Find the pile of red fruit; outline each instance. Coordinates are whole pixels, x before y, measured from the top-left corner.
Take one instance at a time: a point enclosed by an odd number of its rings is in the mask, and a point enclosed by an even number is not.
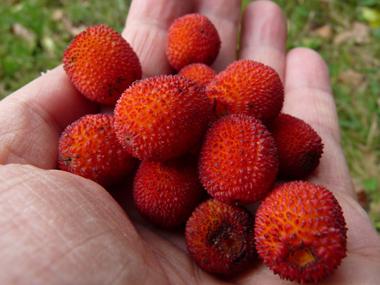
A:
[[[189,14],[175,20],[167,34],[167,58],[177,75],[163,75],[142,79],[142,70],[137,56],[131,47],[118,33],[104,25],[89,28],[73,40],[63,55],[64,68],[74,85],[88,99],[102,104],[115,105],[114,115],[96,114],[87,115],[67,127],[59,141],[59,168],[93,180],[105,187],[118,182],[131,172],[136,162],[140,161],[134,178],[133,195],[136,208],[145,219],[161,227],[172,228],[186,223],[185,235],[189,254],[204,271],[220,275],[231,275],[249,267],[259,256],[267,266],[282,278],[301,282],[318,281],[334,271],[346,255],[347,231],[341,208],[332,193],[324,187],[303,181],[318,166],[323,150],[321,138],[309,125],[300,119],[281,113],[284,99],[284,90],[280,77],[273,68],[252,60],[237,60],[219,74],[210,67],[218,55],[221,43],[217,30],[207,17],[199,14]],[[244,206],[256,202],[261,203],[254,215]],[[279,177],[292,181],[274,187],[274,181]]]

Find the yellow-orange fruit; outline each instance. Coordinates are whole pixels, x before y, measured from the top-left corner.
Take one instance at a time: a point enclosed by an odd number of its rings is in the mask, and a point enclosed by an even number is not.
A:
[[[270,133],[260,121],[250,116],[242,115],[230,115],[217,120],[206,133],[202,146],[199,161],[199,173],[202,184],[210,195],[226,203],[245,205],[262,199],[272,186],[278,172],[278,161],[277,152],[273,138]]]
[[[256,213],[255,224],[255,243],[259,256],[272,271],[283,279],[294,280],[302,283],[307,282],[317,282],[332,273],[341,264],[341,260],[346,257],[347,229],[341,207],[331,191],[322,186],[302,181],[293,181],[278,186],[271,191],[262,201]]]
[[[203,63],[210,66],[215,60],[220,50],[221,43],[219,35],[213,23],[205,16],[201,14],[187,14],[175,20],[170,27],[167,36],[166,53],[169,62],[175,70],[181,70],[183,67],[192,63]]]
[[[122,93],[135,81],[141,79],[142,73],[141,65],[137,56],[127,41],[119,34],[111,28],[104,25],[97,25],[89,28],[75,37],[63,54],[63,66],[70,79],[76,87],[84,96],[92,101],[109,105],[114,105]]]
[[[205,94],[204,88],[189,79],[182,76],[174,75],[163,75],[149,78],[137,82],[127,89],[118,101],[114,110],[115,120],[115,127],[119,140],[126,149],[134,156],[142,160],[164,161],[173,158],[181,156],[195,146],[201,138],[206,130],[211,112],[211,104],[209,99]]]
[[[220,116],[231,114],[243,114],[253,116],[266,124],[278,116],[282,108],[284,99],[284,89],[280,78],[278,74],[274,69],[259,62],[251,60],[239,60],[230,64],[224,71],[220,72],[206,88],[206,93],[211,99],[215,101],[214,111]]]

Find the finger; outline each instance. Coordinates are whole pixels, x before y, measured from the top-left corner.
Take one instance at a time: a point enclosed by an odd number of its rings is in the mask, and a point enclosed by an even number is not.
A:
[[[46,169],[51,168],[55,168],[57,164],[58,140],[65,127],[69,124],[85,114],[95,112],[97,108],[96,105],[83,97],[72,84],[61,65],[33,81],[27,85],[7,97],[0,102],[0,137],[2,138],[0,142],[0,164],[15,163],[31,164]]]
[[[338,118],[330,83],[328,67],[318,53],[309,49],[303,48],[296,48],[288,53],[286,61],[285,96],[284,106],[282,111],[302,119],[313,127],[321,137],[324,144],[324,149],[320,164],[316,170],[312,179],[333,191],[339,191],[354,197],[356,197],[352,182],[342,149]]]
[[[222,45],[218,56],[212,67],[219,72],[235,59],[235,54],[238,31],[238,25],[240,16],[241,0],[203,0],[189,1],[183,1],[180,6],[176,0],[155,1],[151,0],[132,1],[124,32],[122,32],[123,37],[130,43],[140,60],[142,67],[144,77],[156,76],[156,75],[172,73],[173,70],[168,61],[166,55],[166,39],[168,29],[175,19],[189,13],[201,13],[210,19],[217,29],[221,39]]]
[[[131,4],[124,31],[123,30],[122,35],[133,48],[140,60],[142,67],[143,77],[149,77],[164,74],[168,74],[174,72],[168,61],[166,55],[166,40],[167,32],[170,26],[175,19],[185,14],[190,13],[193,5],[192,1],[187,1],[169,0],[156,1],[154,0],[134,0]]]
[[[239,56],[240,59],[249,59],[261,62],[275,69],[279,74],[283,81],[285,68],[285,61],[287,34],[287,26],[285,17],[278,5],[271,1],[254,1],[247,6],[243,14]]]
[[[168,284],[166,275],[152,251],[141,238],[133,225],[121,208],[103,188],[90,180],[61,171],[53,170],[43,170],[30,166],[10,165],[0,166],[0,226],[1,230],[0,241],[0,284],[8,284],[15,280],[22,284],[34,279],[37,283],[68,284],[154,284]]]
[[[194,11],[208,17],[215,26],[219,34],[221,41],[221,48],[212,68],[218,72],[223,70],[236,59],[236,54],[237,42],[241,10],[241,0],[196,0],[195,2]]]

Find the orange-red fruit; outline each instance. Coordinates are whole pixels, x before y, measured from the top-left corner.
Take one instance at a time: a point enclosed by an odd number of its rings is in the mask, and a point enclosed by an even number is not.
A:
[[[216,101],[216,112],[219,116],[223,116],[227,114],[243,114],[253,116],[261,121],[265,124],[276,118],[282,109],[284,98],[284,91],[282,82],[277,72],[272,68],[261,63],[251,60],[240,60],[232,63],[223,71],[219,73],[211,83],[207,86],[206,93],[211,99]]]
[[[195,146],[201,138],[207,126],[211,111],[211,104],[202,87],[194,82],[184,77],[176,75],[163,75],[149,78],[137,82],[127,89],[117,103],[114,111],[115,117],[115,127],[117,131],[117,136],[124,147],[134,156],[142,160],[149,159],[147,160],[163,161],[180,156]]]
[[[63,65],[66,72],[73,83],[76,87],[84,96],[92,101],[113,106],[122,93],[135,81],[141,79],[142,73],[141,65],[137,56],[127,41],[119,34],[111,28],[104,25],[97,25],[89,28],[85,31],[75,37],[63,54]]]
[[[205,88],[215,77],[217,74],[217,72],[207,65],[202,63],[195,63],[188,65],[181,69],[178,74],[179,75],[183,76],[190,79],[199,84]]]
[[[175,20],[170,27],[167,34],[166,53],[169,62],[175,70],[179,70],[192,63],[203,63],[210,66],[215,60],[220,50],[221,43],[219,35],[213,23],[205,16],[201,14],[188,14]]]
[[[200,182],[197,173],[196,167],[188,165],[186,161],[180,158],[164,162],[145,161],[141,162],[136,174],[134,181],[133,191],[134,203],[139,213],[147,220],[162,227],[171,228],[184,224],[194,209],[206,196],[206,192]]]
[[[257,211],[255,221],[255,233],[256,245],[259,256],[272,271],[283,279],[294,280],[302,283],[312,281],[316,282],[332,273],[341,263],[342,258],[346,257],[347,230],[341,207],[332,193],[324,187],[307,182],[299,181],[292,181],[274,188],[261,203]]]
[[[73,173],[92,180],[103,186],[107,186],[116,183],[125,177],[133,168],[137,160],[126,151],[119,142],[116,136],[113,125],[114,118],[110,115],[104,114],[93,114],[84,116],[67,127],[62,134],[59,141],[59,169]]]
[[[323,151],[323,145],[322,140],[320,137],[310,125],[300,119],[287,114],[280,114],[273,122],[267,125],[268,128],[274,138],[277,148],[280,162],[279,169],[279,175],[283,178],[294,180],[297,179],[302,179],[315,170],[319,164]]]
[[[277,151],[272,137],[270,133],[260,121],[250,116],[242,115],[231,115],[222,118],[215,122],[207,132],[204,139],[199,160],[199,171],[201,181],[208,193],[215,198],[227,203],[245,205],[260,200],[272,186],[278,171],[278,162]]]
[[[190,255],[200,268],[209,273],[229,276],[237,273],[248,267],[257,257],[254,242],[254,219],[251,213],[241,206],[233,206],[214,199],[210,199],[198,205],[186,223],[185,235],[187,247]]]

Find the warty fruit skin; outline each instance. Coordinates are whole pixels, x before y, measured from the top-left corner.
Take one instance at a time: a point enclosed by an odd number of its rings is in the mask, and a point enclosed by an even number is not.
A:
[[[244,205],[252,203],[262,199],[272,186],[277,175],[278,171],[278,163],[277,150],[272,136],[265,126],[258,120],[253,117],[239,114],[241,115],[231,115],[221,118],[214,123],[207,132],[204,138],[201,149],[198,168],[201,181],[208,193],[213,197],[226,203]]]
[[[322,186],[303,181],[292,181],[277,186],[262,200],[255,217],[255,243],[259,256],[272,271],[283,279],[294,280],[301,283],[308,282],[316,282],[326,277],[339,266],[347,251],[347,229],[341,207],[332,192]]]
[[[178,74],[179,75],[183,76],[190,79],[199,84],[203,87],[206,88],[209,83],[214,79],[217,74],[217,72],[207,65],[202,63],[195,63],[188,65],[181,69]]]
[[[66,127],[60,138],[58,148],[59,151],[58,158],[59,169],[93,180],[103,186],[108,186],[122,180],[134,167],[137,160],[126,151],[118,141],[114,128],[114,119],[112,115],[104,114],[90,114],[84,116]]]
[[[90,27],[85,31],[76,36],[69,45],[63,54],[63,67],[70,79],[78,90],[88,99],[95,102],[107,105],[114,105],[122,93],[135,81],[141,79],[142,75],[142,70],[139,59],[130,45],[123,37],[110,27],[103,25],[99,25]]]
[[[241,206],[233,206],[214,199],[209,199],[196,207],[186,224],[185,235],[187,247],[190,255],[201,269],[212,274],[228,276],[235,274],[243,270],[253,263],[257,258],[254,242],[254,219],[252,215],[248,210]]]
[[[193,13],[195,14],[188,14],[176,19],[169,28],[167,36],[166,50],[166,54],[169,62],[174,69],[178,71],[187,65],[194,63],[203,63],[210,66],[215,60],[219,52],[221,45],[221,41],[217,30],[211,21],[205,15]]]
[[[207,128],[211,112],[211,104],[202,87],[189,79],[178,75],[162,75],[138,81],[125,91],[118,101],[114,110],[115,122],[115,127],[118,138],[122,145],[134,156],[142,160],[163,161],[181,156],[194,147],[200,140]]]
[[[188,163],[186,158],[181,157],[164,162],[146,161],[142,161],[138,169],[134,179],[133,192],[134,203],[139,213],[147,220],[156,225],[166,228],[172,228],[185,223],[196,206],[204,200],[207,194],[199,180],[197,171],[195,166]]]
[[[315,170],[318,166],[323,153],[323,145],[321,137],[318,134],[311,126],[304,121],[291,115],[281,113],[274,121],[267,125],[267,126],[275,141],[277,148],[280,162],[279,169],[279,177],[290,180],[303,179]]]
[[[207,85],[206,93],[212,101],[215,101],[214,109],[218,116],[234,114],[243,114],[252,116],[262,121],[264,125],[276,118],[280,112],[282,108],[284,100],[284,89],[280,78],[277,72],[273,68],[256,61],[250,60],[237,60],[232,63],[223,71],[218,74],[211,83]]]

